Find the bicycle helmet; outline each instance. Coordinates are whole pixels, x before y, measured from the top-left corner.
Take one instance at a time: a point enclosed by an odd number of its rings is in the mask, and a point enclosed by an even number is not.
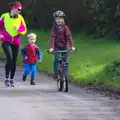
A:
[[[53,16],[54,18],[59,17],[63,17],[64,19],[65,15],[64,12],[59,10],[55,12],[54,11]]]

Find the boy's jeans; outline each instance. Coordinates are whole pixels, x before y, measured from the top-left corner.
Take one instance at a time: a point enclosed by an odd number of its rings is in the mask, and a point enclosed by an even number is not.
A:
[[[36,76],[36,64],[31,64],[25,63],[24,66],[24,74],[23,75],[27,76],[31,71],[31,79],[33,79],[34,80]]]
[[[53,67],[55,75],[57,72],[58,74],[58,66],[60,63],[60,61],[58,59],[56,53],[54,57],[54,62]],[[65,58],[65,62],[68,63],[68,55],[64,55],[68,53],[63,53],[63,55],[67,56]],[[66,70],[68,70],[68,64],[66,64]]]

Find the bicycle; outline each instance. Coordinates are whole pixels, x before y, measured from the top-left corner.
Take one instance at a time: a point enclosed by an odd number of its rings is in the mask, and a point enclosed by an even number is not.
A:
[[[70,49],[66,50],[57,50],[52,52],[46,51],[50,54],[56,54],[57,58],[59,62],[58,70],[57,79],[57,85],[58,91],[62,91],[63,89],[64,92],[68,92],[68,83],[69,81],[68,70],[67,66],[68,68],[68,62],[65,61],[66,58],[71,51],[72,53],[72,50]]]

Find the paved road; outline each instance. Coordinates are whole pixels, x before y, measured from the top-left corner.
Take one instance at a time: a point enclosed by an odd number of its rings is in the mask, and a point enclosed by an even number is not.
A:
[[[4,70],[3,65],[4,64],[0,63],[0,113],[0,120],[120,120],[120,100],[111,100],[91,91],[87,91],[76,87],[70,86],[69,91],[68,93],[60,92],[57,91],[56,86],[56,82],[50,78],[43,76],[45,75],[37,74],[36,86],[30,86],[29,83],[29,76],[27,80],[24,84],[21,80],[22,76],[23,69],[19,68],[17,68],[16,77],[15,75],[16,87],[14,88],[6,88],[3,83],[4,77]]]

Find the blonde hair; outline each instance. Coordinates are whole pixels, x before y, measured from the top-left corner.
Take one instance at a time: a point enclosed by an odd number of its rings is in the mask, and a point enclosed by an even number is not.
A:
[[[35,33],[31,33],[27,35],[28,38],[32,37],[36,39],[37,35]]]

